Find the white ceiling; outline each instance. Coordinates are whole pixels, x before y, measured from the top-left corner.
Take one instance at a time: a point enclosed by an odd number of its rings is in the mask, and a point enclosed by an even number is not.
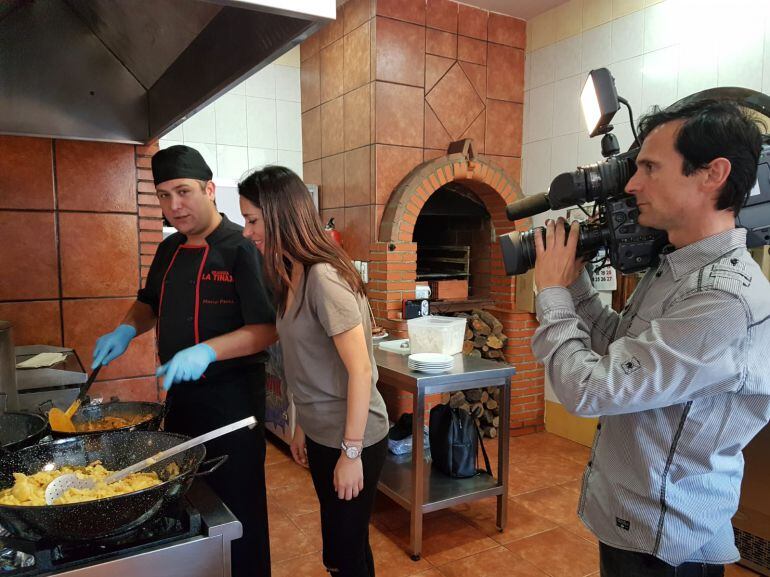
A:
[[[466,0],[460,3],[468,5],[475,6],[483,9],[508,15],[525,20],[528,20],[540,14],[545,12],[558,5],[565,3],[568,0]]]

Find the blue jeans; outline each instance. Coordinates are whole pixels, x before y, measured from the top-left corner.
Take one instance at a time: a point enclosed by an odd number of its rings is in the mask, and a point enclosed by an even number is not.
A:
[[[600,542],[600,577],[724,577],[724,566],[702,563],[685,563],[675,567],[653,556],[648,554],[614,548]]]

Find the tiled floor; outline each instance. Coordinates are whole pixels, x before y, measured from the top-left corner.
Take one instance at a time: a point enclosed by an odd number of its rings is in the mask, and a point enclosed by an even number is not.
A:
[[[429,514],[425,518],[422,560],[413,562],[406,551],[409,540],[409,513],[383,495],[379,494],[370,534],[378,577],[549,577],[581,577],[598,574],[598,544],[592,534],[583,527],[575,514],[579,492],[579,480],[589,452],[588,448],[548,433],[511,438],[508,525],[504,532],[498,532],[495,526],[495,499],[488,499]],[[309,473],[292,461],[284,445],[277,441],[268,445],[266,474],[268,491],[273,577],[328,577],[321,560],[321,542],[318,506]],[[756,574],[739,566],[731,566],[726,573],[731,577],[748,577]],[[497,445],[492,441],[490,455],[497,455]]]

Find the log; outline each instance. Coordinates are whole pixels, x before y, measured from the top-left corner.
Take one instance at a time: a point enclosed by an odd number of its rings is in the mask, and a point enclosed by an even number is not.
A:
[[[479,402],[474,402],[476,403],[471,404],[470,413],[477,419],[481,417],[484,413],[484,409],[483,404]]]
[[[490,398],[488,392],[482,389],[480,401],[485,404],[485,407],[488,403]]]
[[[465,398],[470,402],[475,403],[481,401],[482,393],[481,389],[470,389],[464,391]]]
[[[487,346],[494,349],[501,349],[503,346],[503,341],[494,335],[487,336]]]
[[[487,358],[494,359],[500,359],[498,360],[504,359],[504,355],[502,351],[498,350],[490,350],[488,353]]]
[[[486,337],[482,335],[477,335],[473,340],[473,344],[475,348],[479,348],[479,349],[486,344]]]
[[[492,425],[497,428],[499,425],[500,417],[498,416],[494,416],[496,417],[493,417]]]
[[[494,334],[499,334],[503,329],[503,325],[495,316],[488,312],[480,309],[472,309],[472,314],[476,315],[491,328]]]
[[[492,411],[498,408],[499,404],[497,400],[490,398],[485,402],[485,404],[486,408]]]
[[[491,327],[483,321],[479,319],[475,319],[470,322],[472,328],[475,333],[483,335],[491,335],[492,331]]]
[[[474,350],[470,352],[468,356],[474,358],[481,358],[481,351],[477,349],[474,349]]]
[[[467,340],[463,342],[463,347],[462,352],[464,355],[468,355],[474,350],[474,346],[473,341]]]
[[[464,338],[466,339],[464,340],[472,340],[474,336],[473,332],[471,329],[466,327],[465,334]]]
[[[463,403],[463,404],[456,408],[470,412],[470,405],[466,402]]]
[[[481,418],[485,422],[491,426],[494,416],[492,412],[492,411],[485,409]]]
[[[455,409],[461,406],[466,403],[465,396],[462,391],[458,391],[450,395],[448,403],[451,408]]]
[[[495,427],[489,427],[485,433],[489,438],[496,438],[497,436],[497,428]]]

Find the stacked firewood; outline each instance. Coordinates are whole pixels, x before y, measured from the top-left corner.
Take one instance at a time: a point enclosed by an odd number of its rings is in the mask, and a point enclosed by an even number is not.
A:
[[[475,308],[470,314],[459,312],[457,316],[467,317],[467,324],[463,346],[463,354],[468,356],[485,358],[503,361],[504,357],[502,350],[507,337],[503,332],[503,324],[489,312]]]
[[[503,332],[503,324],[489,312],[479,309],[475,309],[469,314],[463,312],[456,315],[467,318],[467,324],[462,354],[494,360],[504,361],[504,356],[502,350],[507,337]],[[474,417],[483,437],[495,438],[499,432],[499,406],[501,387],[487,387],[455,392],[445,400],[453,408],[462,408],[468,411]]]
[[[448,404],[453,408],[461,408],[466,410],[473,416],[482,435],[494,439],[499,433],[499,403],[501,391],[501,387],[487,387],[454,392],[448,399]]]

